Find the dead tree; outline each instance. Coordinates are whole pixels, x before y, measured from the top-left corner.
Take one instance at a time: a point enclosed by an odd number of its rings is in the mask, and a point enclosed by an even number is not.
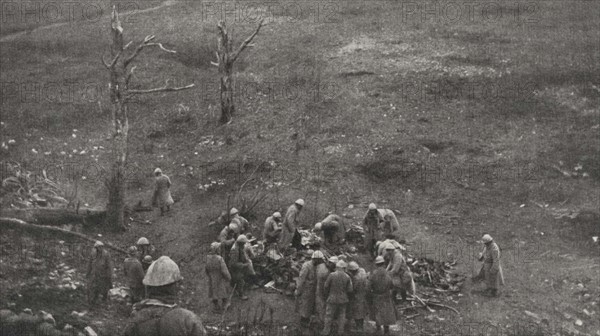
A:
[[[244,40],[236,51],[232,51],[232,40],[227,31],[225,22],[220,20],[217,26],[219,30],[218,44],[216,53],[217,61],[210,63],[218,67],[220,76],[220,92],[221,112],[220,123],[225,124],[230,122],[235,111],[234,100],[234,85],[232,76],[234,63],[245,48],[252,45],[250,43],[258,33],[260,29],[263,25],[264,19],[259,22],[255,31],[245,40]]]
[[[123,30],[115,6],[113,6],[111,21],[111,34],[112,38],[111,51],[111,58],[108,62],[102,56],[102,61],[110,74],[110,81],[109,85],[112,117],[112,163],[111,172],[106,182],[109,196],[107,207],[107,214],[106,219],[107,223],[117,229],[125,229],[125,220],[124,216],[125,204],[125,186],[124,175],[128,154],[128,134],[129,130],[128,111],[128,103],[130,99],[138,95],[162,92],[183,90],[192,88],[194,84],[181,87],[169,87],[168,82],[162,87],[147,89],[130,89],[129,85],[136,67],[131,64],[144,48],[151,47],[157,47],[161,50],[170,53],[175,53],[175,51],[166,49],[161,43],[152,42],[156,36],[150,35],[145,37],[132,52],[128,51],[133,42],[123,44]],[[124,55],[129,52],[129,56]]]

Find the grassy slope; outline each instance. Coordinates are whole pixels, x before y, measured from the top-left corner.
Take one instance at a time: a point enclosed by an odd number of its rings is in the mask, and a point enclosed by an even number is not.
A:
[[[226,163],[275,161],[287,168],[281,179],[292,184],[279,188],[269,204],[258,209],[258,219],[300,195],[309,201],[305,219],[308,224],[330,209],[373,201],[403,210],[409,239],[418,246],[433,245],[433,251],[468,251],[483,232],[491,232],[506,249],[505,264],[509,298],[493,301],[468,296],[459,303],[473,320],[505,324],[503,317],[522,318],[522,310],[543,311],[554,321],[565,320],[555,308],[582,317],[582,308],[600,312],[571,291],[569,284],[583,282],[598,294],[598,268],[569,268],[599,263],[585,244],[566,238],[565,224],[534,205],[532,200],[570,209],[597,209],[599,166],[598,119],[598,31],[594,29],[598,3],[579,1],[537,2],[535,23],[523,24],[510,15],[493,21],[476,16],[474,22],[401,19],[401,4],[393,2],[344,3],[334,9],[339,23],[316,23],[310,17],[297,21],[281,15],[262,30],[253,49],[248,49],[236,65],[238,83],[260,83],[244,87],[251,93],[240,100],[234,124],[216,128],[216,72],[209,63],[213,58],[216,20],[203,18],[199,3],[185,2],[137,15],[134,25],[125,25],[126,38],[137,40],[150,33],[179,52],[172,56],[153,51],[139,58],[136,82],[147,87],[169,78],[181,83],[194,82],[202,89],[144,98],[132,108],[133,126],[137,131],[131,140],[131,200],[148,199],[152,167],[161,166],[175,182],[174,193],[182,197],[175,213],[149,228],[136,225],[123,237],[129,240],[142,233],[153,238],[165,253],[179,258],[191,253],[195,258],[183,271],[193,287],[202,276],[202,254],[213,235],[202,226],[224,206],[227,192],[238,189],[233,181],[213,193],[198,192],[196,185],[219,176],[198,177],[199,166],[213,162]],[[3,101],[3,141],[17,140],[3,156],[29,162],[95,162],[88,156],[94,146],[104,145],[108,116],[99,112],[96,102],[83,102],[81,90],[74,90],[79,103],[56,103],[38,100],[21,103],[10,97]],[[108,36],[96,34],[105,21],[94,25],[68,26],[36,32],[1,45],[1,82],[76,83],[75,88],[87,85],[105,89],[106,74],[99,62],[99,52],[107,48]],[[318,80],[331,86],[319,100],[305,93],[291,99],[267,97],[267,82],[308,92]],[[405,161],[421,163],[444,170],[442,181],[422,181]],[[475,95],[432,95],[431,87],[464,85],[474,83]],[[591,177],[579,179],[565,178],[552,167],[562,161],[571,172],[579,162]],[[98,180],[88,179],[84,199],[90,203],[101,203],[104,196]],[[475,166],[477,170],[494,168],[500,175],[467,179],[456,172]],[[496,84],[503,93],[516,86],[523,87],[510,97],[493,98],[480,88]],[[213,148],[196,144],[209,134],[232,144]],[[324,176],[294,180],[298,172],[315,167],[317,161]],[[301,130],[307,147],[295,156],[296,141],[290,135]],[[245,36],[253,29],[253,23],[236,23],[235,37]],[[405,205],[402,190],[415,190],[414,204]],[[466,272],[472,271],[471,258],[464,252],[462,264]],[[600,326],[588,319],[582,329],[594,333]],[[59,155],[74,150],[88,150],[88,155]],[[146,136],[160,130],[167,136],[152,140]],[[533,183],[515,172],[534,172]],[[198,311],[207,311],[199,302],[190,302]],[[326,147],[339,145],[338,151],[326,152]],[[179,112],[181,104],[191,112]],[[453,221],[442,215],[459,216]],[[79,137],[70,136],[75,128]],[[290,311],[283,309],[280,318]]]

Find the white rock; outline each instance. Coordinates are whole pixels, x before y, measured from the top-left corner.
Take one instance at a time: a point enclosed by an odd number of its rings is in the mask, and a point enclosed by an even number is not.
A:
[[[89,326],[87,326],[84,330],[86,334],[86,335],[91,336],[98,336],[96,332]]]
[[[574,323],[576,324],[574,325],[581,326],[583,325],[583,322],[579,319],[577,319]]]

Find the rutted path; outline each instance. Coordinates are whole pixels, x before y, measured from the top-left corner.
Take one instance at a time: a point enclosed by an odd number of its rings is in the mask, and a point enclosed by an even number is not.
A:
[[[0,43],[13,41],[25,35],[28,35],[39,31],[44,30],[52,29],[65,26],[72,23],[67,21],[65,22],[60,22],[43,26],[38,27],[31,30],[25,30],[10,34],[7,35],[0,38]],[[138,14],[154,11],[168,6],[174,5],[178,2],[175,0],[167,0],[157,6],[139,10],[132,10],[119,13],[120,17],[124,17],[129,15]],[[108,16],[108,14],[104,16]]]

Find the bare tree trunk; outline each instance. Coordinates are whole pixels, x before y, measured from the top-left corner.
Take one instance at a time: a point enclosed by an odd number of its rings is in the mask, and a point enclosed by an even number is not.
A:
[[[217,62],[212,62],[212,64],[218,67],[221,76],[220,81],[220,93],[221,111],[220,124],[230,123],[235,112],[234,97],[233,66],[236,60],[240,54],[247,46],[253,46],[249,44],[258,33],[263,24],[263,20],[261,20],[254,33],[245,40],[236,51],[232,51],[232,40],[227,31],[226,25],[224,21],[220,21],[217,26],[219,30],[217,53],[216,51]]]

